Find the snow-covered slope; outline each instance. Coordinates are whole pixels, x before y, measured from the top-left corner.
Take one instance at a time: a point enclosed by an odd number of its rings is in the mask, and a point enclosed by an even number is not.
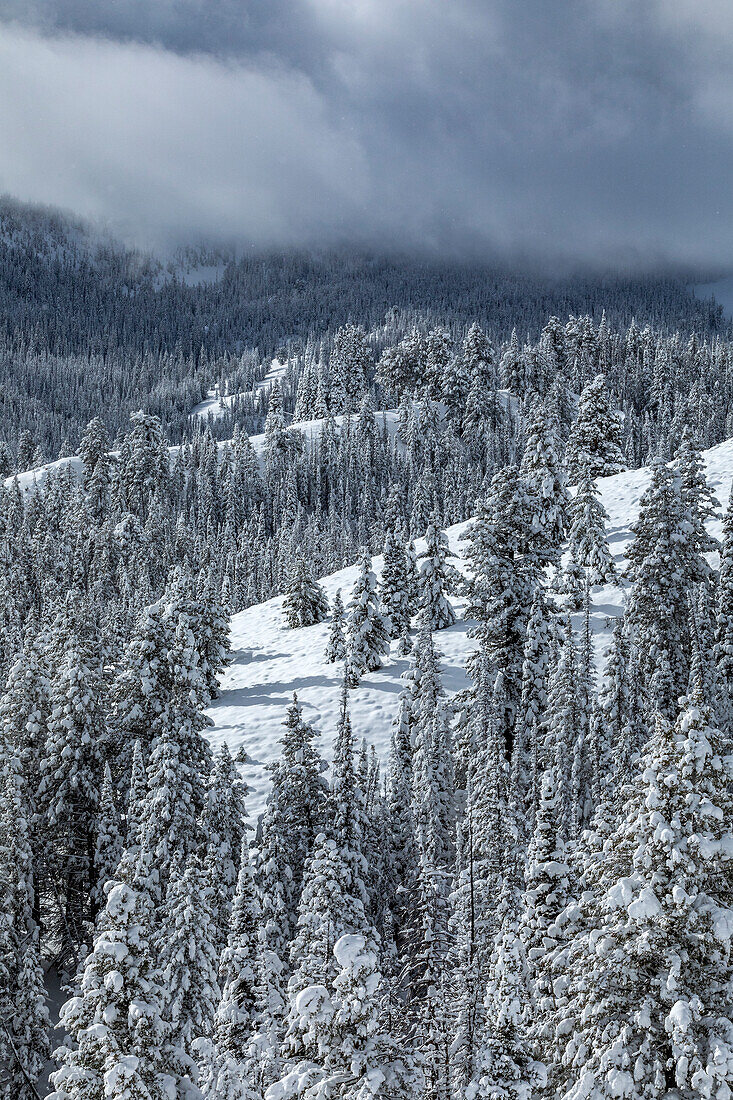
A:
[[[250,786],[249,811],[256,816],[262,809],[267,791],[267,773],[262,765],[276,757],[285,710],[295,690],[304,708],[304,717],[320,731],[322,751],[329,757],[336,729],[341,685],[341,667],[323,661],[329,626],[328,622],[301,629],[285,629],[282,623],[282,597],[278,597],[239,613],[232,620],[233,661],[222,677],[222,694],[208,711],[214,723],[209,735],[214,746],[226,741],[234,752],[243,747],[256,763],[245,766],[243,773]],[[385,762],[401,686],[400,678],[410,661],[396,656],[394,651],[380,671],[366,675],[359,686],[348,693],[354,733],[374,746]],[[607,533],[617,564],[622,564],[641,496],[651,479],[648,467],[600,480],[599,486],[609,518]],[[434,636],[440,651],[446,691],[451,695],[467,683],[463,666],[473,644],[468,635],[470,624],[460,619],[464,603],[457,599],[453,601],[460,618],[456,625]],[[592,627],[597,661],[600,667],[613,620],[622,610],[626,593],[625,586],[605,585],[593,589]],[[727,503],[733,477],[733,439],[705,452],[707,477],[722,505]],[[322,581],[330,601],[340,587],[344,600],[348,602],[357,574],[357,567],[345,568]],[[466,543],[460,540],[469,524],[459,524],[447,530],[452,552],[463,555]],[[714,520],[709,529],[720,536],[720,519]],[[374,558],[375,572],[381,572],[381,558]],[[576,614],[573,624],[579,629],[582,617]]]
[[[275,381],[284,377],[288,368],[288,363],[275,359],[271,360],[271,365],[266,374],[257,384],[254,390],[220,396],[218,386],[209,391],[206,399],[195,406],[190,413],[192,418],[206,419],[210,416],[214,419],[219,419],[227,409],[233,405],[237,399],[247,396],[272,387]]]

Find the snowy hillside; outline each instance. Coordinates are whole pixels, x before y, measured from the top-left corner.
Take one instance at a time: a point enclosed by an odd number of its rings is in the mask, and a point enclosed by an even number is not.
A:
[[[277,756],[282,719],[293,692],[297,692],[306,720],[321,732],[323,750],[329,756],[337,724],[342,668],[324,661],[329,622],[293,630],[283,627],[281,596],[236,614],[232,620],[232,664],[221,679],[222,695],[208,711],[214,723],[209,735],[214,746],[226,741],[233,752],[243,747],[255,762],[242,770],[250,787],[249,810],[254,817],[262,810],[267,791],[267,773],[262,765]],[[397,642],[383,668],[367,675],[349,697],[353,726],[358,739],[374,745],[383,762],[386,758],[401,685],[400,678],[410,661],[395,655]],[[609,515],[606,534],[617,565],[622,564],[640,499],[650,480],[648,467],[598,480],[602,501]],[[461,619],[464,601],[453,599],[460,621],[434,636],[442,655],[443,684],[450,695],[466,686],[465,660],[474,645],[468,635],[470,624]],[[592,624],[598,668],[602,667],[603,655],[609,639],[612,620],[621,613],[625,597],[625,586],[607,585],[593,588]],[[721,505],[726,505],[733,479],[733,439],[705,451],[706,475]],[[330,602],[338,589],[347,603],[358,572],[356,565],[338,572],[322,581]],[[466,543],[460,539],[470,524],[464,523],[447,529],[451,550],[459,557],[455,564],[462,569]],[[720,536],[720,519],[711,522],[711,532]],[[374,558],[374,571],[380,575],[382,558]],[[580,628],[581,615],[574,615],[574,627]]]
[[[238,393],[220,395],[218,386],[209,390],[206,399],[195,406],[191,412],[191,418],[206,421],[210,415],[214,420],[218,418],[239,399],[263,390],[269,390],[277,380],[284,377],[288,368],[288,363],[274,358],[266,374],[257,384],[254,391],[245,391]]]

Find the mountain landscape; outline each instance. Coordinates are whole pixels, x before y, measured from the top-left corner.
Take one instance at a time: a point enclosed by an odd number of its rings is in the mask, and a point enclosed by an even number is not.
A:
[[[359,0],[190,0],[94,5],[82,0],[0,0],[0,969],[0,1100],[731,1100],[733,1093],[733,278],[730,197],[733,20],[714,0],[633,5],[595,0]]]

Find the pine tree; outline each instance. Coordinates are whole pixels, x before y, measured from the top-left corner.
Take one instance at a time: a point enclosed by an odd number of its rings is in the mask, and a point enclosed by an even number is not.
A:
[[[412,603],[408,589],[407,564],[406,551],[392,531],[388,530],[385,537],[383,555],[383,565],[379,589],[381,605],[391,624],[390,638],[401,638],[410,627]]]
[[[568,1037],[563,1059],[568,1076],[565,1098],[599,1100],[618,1095],[663,1096],[676,1089],[681,1097],[724,1095],[733,1078],[727,939],[720,922],[729,920],[731,896],[725,866],[731,849],[728,828],[730,817],[731,764],[720,732],[710,725],[710,711],[698,694],[686,703],[674,727],[660,721],[646,751],[646,768],[637,774],[627,814],[608,844],[612,862],[596,901],[595,928],[582,933],[571,954],[570,989],[575,1027],[561,1029]]]
[[[599,375],[586,385],[580,397],[577,418],[572,428],[568,442],[566,456],[567,471],[571,484],[576,483],[585,469],[592,478],[604,477],[621,472],[627,468],[622,449],[622,423],[618,412],[613,408],[604,375]]]
[[[412,788],[412,753],[409,705],[405,695],[400,701],[399,710],[392,736],[387,783],[388,837],[389,852],[387,861],[391,871],[391,880],[388,885],[389,893],[388,901],[394,922],[394,934],[398,956],[403,952],[405,924],[408,918],[406,906],[406,884],[409,880],[416,862],[415,832],[411,806]]]
[[[484,1000],[485,1027],[477,1057],[476,1075],[466,1091],[467,1100],[532,1100],[546,1083],[545,1066],[533,1059],[528,1023],[530,997],[528,988],[527,965],[511,902],[505,894],[500,901],[500,909],[504,909],[504,918],[495,942],[491,970]]]
[[[260,912],[253,872],[246,841],[242,842],[239,873],[228,932],[227,944],[222,954],[219,967],[219,983],[222,995],[216,1014],[215,1029],[216,1051],[220,1064],[228,1059],[240,1064],[246,1056],[247,1046],[254,1026],[257,995],[257,946]],[[217,1095],[214,1088],[211,1095]]]
[[[337,663],[343,661],[346,656],[346,642],[344,628],[344,608],[340,588],[335,594],[331,609],[331,622],[327,647],[325,653],[325,660],[329,663]]]
[[[165,897],[171,865],[178,856],[183,859],[205,842],[201,821],[206,798],[206,787],[211,768],[211,751],[200,732],[206,721],[200,708],[207,696],[186,616],[180,615],[174,644],[168,656],[172,681],[174,685],[170,701],[161,720],[160,729],[152,745],[147,773],[147,794],[143,813],[141,843],[149,855],[155,878],[153,891],[157,904]]]
[[[331,993],[324,985],[313,985],[301,991],[297,1000],[298,1026],[302,1047],[308,1056],[267,1092],[270,1100],[285,1100],[290,1097],[338,1094],[348,1100],[377,1095],[404,1097],[411,1095],[416,1083],[415,1071],[410,1062],[402,1057],[390,1035],[383,1030],[381,1009],[382,981],[374,944],[364,934],[348,934],[339,938],[333,949],[337,972]]]
[[[217,1006],[221,997],[217,979],[218,961],[215,944],[216,930],[204,870],[198,857],[194,853],[181,871],[181,863],[177,860],[172,870],[165,906],[165,916],[160,947],[159,966],[164,995],[163,1012],[171,1042],[190,1054],[194,1040],[209,1037],[212,1033]]]
[[[95,914],[103,907],[105,896],[105,883],[113,879],[123,853],[123,840],[119,812],[116,804],[110,767],[108,763],[104,765],[104,775],[99,804],[97,828],[93,866],[92,910]]]
[[[85,481],[88,488],[90,480],[101,471],[100,462],[109,461],[109,454],[111,446],[108,432],[101,418],[95,417],[88,423],[79,445],[79,456],[82,460]]]
[[[570,506],[572,522],[569,534],[569,542],[577,562],[587,570],[588,582],[592,585],[599,585],[613,582],[617,575],[605,530],[608,515],[599,498],[596,482],[586,469],[579,475],[577,492]]]
[[[560,933],[556,922],[570,898],[570,870],[562,824],[561,791],[556,764],[550,764],[542,775],[535,827],[528,851],[519,932],[526,954],[536,1013],[535,1035],[544,1053],[549,1050],[548,1023],[554,1003],[552,964],[554,949],[558,946]]]
[[[22,653],[10,668],[4,692],[0,700],[0,721],[4,735],[14,752],[19,758],[23,769],[28,797],[34,806],[39,780],[41,759],[44,752],[50,706],[50,685],[40,657],[37,640],[27,634]]]
[[[427,529],[425,536],[426,545],[424,551],[419,555],[420,567],[421,608],[427,616],[432,630],[438,630],[453,625],[456,620],[455,613],[447,597],[455,586],[457,574],[448,561],[450,555],[447,538],[433,518]]]
[[[576,612],[582,609],[586,583],[586,577],[583,569],[576,556],[575,547],[571,544],[567,559],[563,571],[561,581],[562,591],[565,596],[565,606],[568,611]]]
[[[45,864],[60,904],[56,915],[63,956],[69,958],[84,940],[84,923],[89,917],[88,901],[93,881],[92,854],[94,850],[105,732],[102,707],[103,683],[99,669],[80,645],[70,648],[51,686],[51,709],[45,753],[41,762],[37,809],[43,816],[43,827],[47,846]]]
[[[679,472],[681,501],[688,521],[692,528],[691,540],[698,553],[715,552],[720,550],[720,542],[706,531],[706,523],[716,515],[720,505],[705,478],[704,467],[701,451],[694,438],[690,428],[687,424],[683,430],[679,448],[675,461],[675,468]]]
[[[39,932],[33,913],[36,907],[29,807],[26,782],[20,756],[4,735],[0,735],[2,758],[0,765],[0,885],[3,901],[0,913],[0,1096],[5,1100],[32,1100],[37,1094],[35,1088],[49,1055],[48,1033],[50,1025],[39,952]]]
[[[527,822],[530,833],[534,823],[534,812],[538,804],[541,771],[548,763],[546,741],[549,694],[549,673],[551,649],[556,635],[555,619],[556,609],[548,600],[542,587],[538,585],[534,594],[528,622],[522,669],[521,695],[515,731],[513,776],[516,802],[520,806],[529,804],[530,810]]]
[[[303,720],[302,707],[295,693],[283,724],[284,732],[280,742],[282,755],[272,769],[272,792],[270,804],[263,823],[263,832],[268,842],[287,860],[287,872],[281,876],[281,888],[291,927],[296,923],[305,867],[314,846],[316,836],[323,824],[324,802],[326,784],[323,776],[326,766],[315,744],[318,734],[315,728]]]
[[[215,945],[219,951],[225,944],[243,844],[247,827],[244,797],[244,785],[226,744],[222,744],[217,755],[207,791],[202,820],[202,826],[207,845],[205,869],[216,931]]]
[[[717,609],[715,629],[715,657],[719,676],[723,687],[727,689],[728,696],[733,700],[733,487],[732,487],[728,506],[723,519],[723,537],[721,554]]]
[[[283,611],[285,626],[292,628],[307,626],[323,621],[328,612],[328,604],[322,587],[312,578],[304,556],[299,553],[295,557],[291,565],[286,594],[283,603]]]
[[[364,330],[359,326],[349,323],[336,330],[330,361],[330,410],[335,415],[355,411],[364,390],[367,385],[373,361],[371,350]]]
[[[633,584],[627,614],[643,656],[644,670],[648,677],[668,671],[665,678],[678,684],[686,684],[689,667],[689,595],[692,587],[709,577],[709,567],[697,548],[682,502],[680,480],[660,459],[652,465],[651,484],[641,499],[639,516],[633,529],[635,537],[627,551],[628,566],[627,573]]]
[[[323,813],[323,831],[319,834],[306,864],[299,907],[297,933],[291,945],[292,977],[289,984],[291,1032],[294,1025],[298,993],[308,985],[329,984],[334,978],[332,952],[335,942],[341,935],[363,932],[367,926],[365,877],[367,869],[362,848],[365,830],[364,795],[356,779],[353,738],[344,684],[331,783]]]
[[[114,1096],[141,1100],[169,1094],[177,1095],[188,1079],[182,1062],[168,1049],[166,1030],[160,1012],[160,989],[156,977],[150,933],[152,902],[148,889],[150,866],[144,859],[123,859],[117,881],[110,883],[94,946],[85,961],[77,995],[66,1002],[61,1011],[61,1023],[70,1038],[54,1055],[61,1066],[52,1076],[53,1100],[84,1100],[91,1096]]]
[[[583,732],[580,709],[577,651],[569,619],[565,627],[550,682],[548,746],[548,762],[555,763],[558,788],[558,826],[567,840],[574,839],[581,812],[580,802],[582,794],[574,768],[575,761],[583,746]]]
[[[173,689],[169,656],[173,643],[174,624],[167,615],[165,605],[161,602],[143,608],[135,625],[132,636],[124,650],[119,671],[111,687],[109,725],[116,756],[116,771],[120,774],[123,791],[129,779],[134,745],[139,742],[143,761],[147,764],[151,743],[160,730]]]
[[[510,340],[501,358],[500,369],[501,383],[503,387],[516,397],[522,396],[525,389],[525,369],[516,329],[513,329]]]
[[[359,576],[354,588],[348,610],[347,645],[349,681],[352,686],[357,686],[365,672],[373,671],[381,667],[381,657],[389,650],[389,624],[382,612],[376,589],[376,578],[372,570],[371,557],[366,552],[362,559]]]
[[[511,752],[513,732],[521,696],[522,667],[528,615],[538,571],[534,556],[530,551],[527,533],[531,523],[529,501],[516,468],[507,467],[493,476],[488,500],[479,505],[477,518],[465,533],[470,542],[466,557],[470,579],[465,618],[477,620],[477,626],[471,628],[470,633],[479,643],[477,651],[468,658],[467,668],[474,681],[478,678],[484,655],[502,675],[507,710],[505,731],[507,751]]]
[[[545,406],[539,405],[534,410],[528,438],[520,469],[520,474],[525,483],[532,502],[532,529],[531,540],[534,551],[540,561],[556,563],[559,558],[560,547],[564,539],[568,513],[567,479],[560,458],[556,424],[554,418]]]
[[[630,660],[630,642],[622,616],[614,622],[612,642],[605,654],[606,662],[603,679],[591,725],[590,748],[593,800],[595,807],[605,802],[605,811],[614,817],[623,804],[624,788],[632,776],[632,758],[638,746],[634,744],[634,723]]]

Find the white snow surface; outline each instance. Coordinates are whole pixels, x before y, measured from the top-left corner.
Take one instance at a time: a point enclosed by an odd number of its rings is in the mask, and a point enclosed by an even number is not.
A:
[[[242,773],[250,787],[248,808],[254,818],[263,810],[268,790],[268,775],[262,765],[278,757],[282,722],[295,690],[303,707],[304,718],[319,730],[321,750],[329,759],[336,733],[343,668],[323,661],[330,621],[294,630],[283,627],[281,596],[243,611],[232,618],[232,663],[222,676],[220,697],[208,710],[214,724],[208,735],[214,748],[226,741],[233,753],[244,747],[254,763],[243,766]],[[393,722],[403,684],[400,677],[409,666],[409,658],[396,657],[394,643],[382,669],[365,675],[359,686],[349,692],[349,704],[355,737],[374,745],[384,767],[387,761]],[[616,563],[621,567],[641,497],[650,480],[650,469],[644,468],[598,480],[602,499],[609,516],[607,534]],[[453,597],[452,602],[458,614],[458,623],[435,634],[435,641],[442,655],[443,685],[449,697],[466,685],[465,661],[474,644],[467,634],[471,624],[462,619],[464,600]],[[606,585],[593,588],[592,626],[597,665],[601,670],[614,618],[622,612],[628,589],[626,585]],[[721,504],[726,506],[733,478],[733,439],[704,452],[707,477]],[[339,588],[347,605],[359,570],[353,565],[321,580],[330,602]],[[447,529],[451,550],[462,557],[467,545],[459,539],[470,523],[462,523]],[[297,426],[309,435],[318,433],[320,421]],[[721,526],[720,516],[711,522],[709,530],[719,537]],[[374,558],[375,573],[381,574],[382,558]],[[582,614],[572,615],[575,628],[581,628]],[[388,414],[389,429],[394,432],[396,414]],[[460,559],[454,563],[465,572],[464,562]],[[258,450],[262,440],[257,436],[253,440]],[[417,541],[418,552],[424,547]]]

